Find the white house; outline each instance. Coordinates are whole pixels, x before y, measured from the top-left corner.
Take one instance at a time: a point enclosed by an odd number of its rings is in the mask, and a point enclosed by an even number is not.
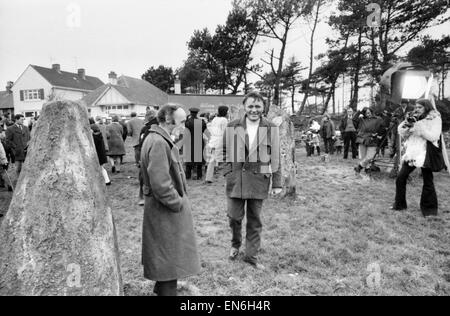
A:
[[[87,95],[82,99],[88,107],[91,117],[110,117],[113,115],[117,115],[121,117],[128,116],[133,112],[136,112],[138,116],[145,116],[146,110],[148,106],[159,108],[168,102],[168,95],[164,92],[148,82],[143,80],[121,75],[118,79],[114,72],[110,72],[109,77],[109,83],[102,86]]]
[[[34,65],[29,65],[19,78],[17,79],[12,88],[14,103],[14,112],[17,114],[23,114],[27,118],[39,115],[44,103],[53,98],[61,98],[76,101],[81,99],[90,92],[105,84],[97,77],[87,76],[84,69],[78,69],[77,73],[62,71],[59,64],[53,64],[51,69]]]

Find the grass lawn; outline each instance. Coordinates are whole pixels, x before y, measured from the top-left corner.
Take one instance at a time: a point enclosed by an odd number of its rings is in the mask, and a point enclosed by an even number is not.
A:
[[[205,185],[201,182],[189,181],[189,193],[194,209],[194,218],[202,264],[202,274],[183,281],[183,295],[373,295],[450,295],[450,175],[443,173],[437,174],[435,179],[440,205],[440,214],[438,218],[424,219],[419,210],[421,187],[421,178],[416,174],[408,188],[409,211],[392,213],[389,209],[393,201],[395,185],[393,180],[383,175],[377,175],[372,178],[365,176],[356,176],[353,170],[355,162],[334,157],[326,164],[317,157],[307,158],[301,147],[298,151],[298,197],[295,201],[278,198],[266,200],[263,210],[263,240],[260,261],[267,269],[263,272],[256,271],[240,260],[231,263],[228,258],[231,237],[226,212],[225,184],[222,178],[212,185]],[[152,295],[153,283],[143,279],[140,261],[143,208],[137,205],[138,184],[137,170],[133,163],[133,152],[128,143],[128,151],[122,173],[111,175],[113,183],[108,189],[108,196],[114,215],[118,232],[122,271],[127,295]],[[2,191],[0,195],[0,211],[3,212],[10,198],[10,193]]]

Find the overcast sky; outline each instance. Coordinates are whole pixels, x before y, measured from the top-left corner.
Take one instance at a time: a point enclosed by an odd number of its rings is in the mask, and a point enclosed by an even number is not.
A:
[[[186,44],[194,30],[206,27],[213,31],[218,24],[224,24],[231,7],[231,0],[79,0],[75,1],[63,0],[0,0],[0,90],[4,90],[7,80],[15,81],[30,63],[50,67],[52,63],[60,63],[62,70],[76,72],[76,68],[86,68],[86,74],[96,76],[106,82],[109,71],[113,70],[120,75],[124,74],[139,78],[145,70],[151,66],[165,65],[175,68],[180,67],[187,54]],[[307,24],[302,24],[293,31],[289,43],[288,56],[296,56],[304,65],[308,65],[309,46],[309,28]],[[330,29],[324,22],[318,28],[316,54],[326,49],[324,41],[326,36],[330,36]],[[257,61],[274,44],[269,41],[259,43],[255,55]],[[431,32],[436,35],[450,32],[448,23]],[[81,13],[78,19],[77,10]]]

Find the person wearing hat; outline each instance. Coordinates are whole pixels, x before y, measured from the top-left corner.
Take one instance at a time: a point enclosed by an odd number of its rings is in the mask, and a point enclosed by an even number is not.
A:
[[[186,178],[191,180],[192,174],[192,170],[196,169],[197,180],[201,180],[203,177],[203,166],[204,164],[203,153],[205,145],[204,141],[203,134],[207,128],[206,124],[203,120],[198,118],[199,109],[195,107],[189,109],[191,115],[188,119],[185,124],[186,130],[184,137],[185,142],[183,151],[185,156],[186,166]]]

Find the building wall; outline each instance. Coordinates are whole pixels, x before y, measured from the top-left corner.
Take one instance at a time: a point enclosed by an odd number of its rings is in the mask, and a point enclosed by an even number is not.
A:
[[[112,117],[113,115],[117,115],[121,117],[130,117],[132,112],[136,112],[139,117],[145,117],[147,105],[116,105],[93,106],[89,107],[90,112],[90,116],[93,117],[99,116],[105,118]],[[117,108],[121,106],[122,110]],[[113,109],[108,109],[108,107],[112,107]],[[124,106],[129,108],[125,109],[124,110]],[[113,107],[116,107],[115,110]]]
[[[53,90],[54,95],[58,98],[66,99],[69,100],[73,101],[77,101],[84,97],[84,96],[88,93],[79,91],[65,90],[56,88]]]
[[[13,93],[14,103],[14,111],[16,114],[20,113],[24,114],[27,112],[40,112],[44,103],[46,102],[45,98],[50,95],[52,91],[52,87],[49,82],[44,79],[39,73],[29,66],[22,75],[15,83],[12,89]],[[20,90],[30,90],[32,89],[44,89],[44,100],[36,100],[28,101],[30,100],[20,101]]]
[[[57,88],[55,88],[35,70],[29,66],[22,75],[15,83],[12,89],[14,102],[14,113],[28,114],[32,113],[39,114],[42,109],[42,107],[49,99],[52,96],[59,98],[75,101],[80,100],[87,92],[68,90]],[[35,89],[44,89],[44,100],[28,100],[20,101],[20,90],[33,90]]]
[[[196,107],[200,109],[200,113],[217,113],[218,107],[221,106],[228,106],[232,110],[236,110],[241,108],[244,96],[230,95],[198,95],[183,94],[179,95],[169,95],[169,103],[173,103],[178,104],[184,108],[184,110],[188,112],[189,108]]]

